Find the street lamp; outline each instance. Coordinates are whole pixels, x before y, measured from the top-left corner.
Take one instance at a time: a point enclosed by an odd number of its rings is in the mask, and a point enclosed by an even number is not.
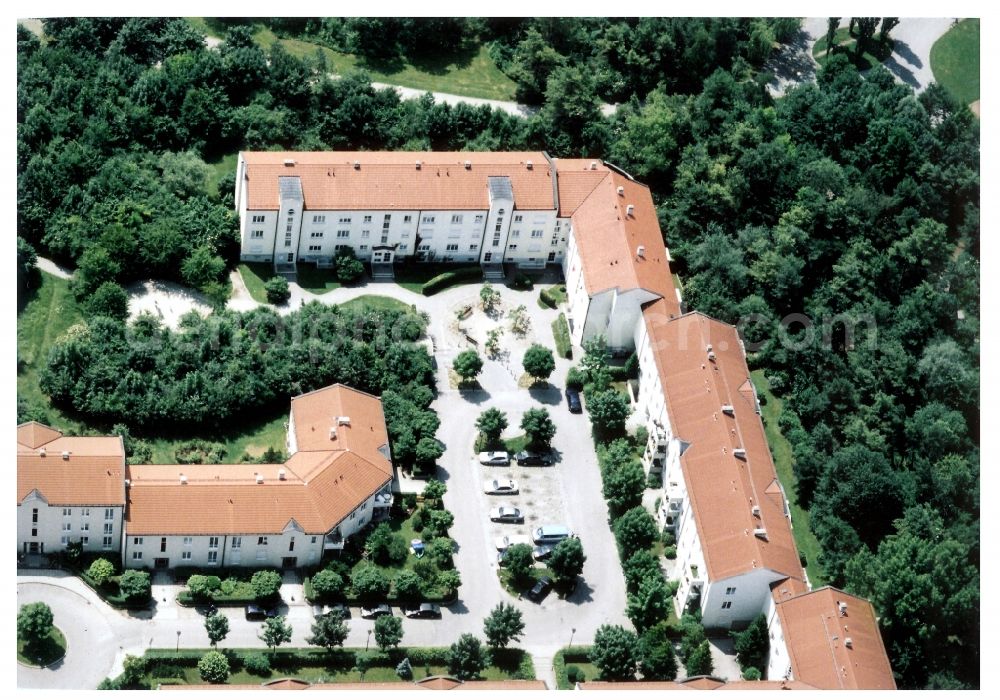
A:
[[[175,653],[179,651],[179,642],[181,635],[181,630],[177,630],[177,641],[175,649]]]
[[[573,638],[575,634],[576,628],[574,627],[575,628],[571,628],[571,635],[569,643],[569,646],[572,647]]]
[[[366,652],[368,651],[370,643],[371,636],[373,632],[373,629],[369,629],[368,632],[368,636],[366,642]]]

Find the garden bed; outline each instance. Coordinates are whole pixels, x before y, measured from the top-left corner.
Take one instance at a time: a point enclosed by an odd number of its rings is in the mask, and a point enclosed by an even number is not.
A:
[[[570,690],[574,688],[574,684],[569,681],[567,673],[568,667],[575,666],[583,675],[583,680],[591,681],[599,678],[600,670],[589,661],[590,646],[574,646],[564,648],[557,651],[553,659],[553,670],[556,678],[557,690]]]

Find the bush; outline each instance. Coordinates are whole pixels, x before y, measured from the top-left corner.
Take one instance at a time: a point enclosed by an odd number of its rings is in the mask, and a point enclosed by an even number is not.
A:
[[[341,284],[348,285],[356,283],[361,278],[364,273],[364,267],[362,262],[353,256],[353,249],[350,254],[346,254],[338,255],[335,262],[337,279]]]
[[[217,651],[208,651],[201,659],[198,663],[199,674],[202,679],[210,683],[220,684],[225,683],[228,679],[230,671],[228,659],[221,653]]]
[[[664,547],[663,554],[664,557],[669,560],[673,560],[676,559],[677,553],[677,549],[675,545],[674,545]]]
[[[553,288],[545,288],[540,291],[539,298],[544,305],[550,308],[555,309],[558,305],[558,300],[551,290]]]
[[[363,565],[351,573],[351,584],[358,598],[366,602],[372,602],[385,599],[390,591],[391,581],[380,569],[371,565]]]
[[[268,302],[274,304],[284,304],[290,299],[290,291],[288,282],[284,277],[276,276],[268,280],[265,284],[266,297]]]
[[[149,598],[151,586],[150,577],[149,573],[132,569],[125,572],[119,579],[119,585],[121,593],[128,602],[138,602]]]
[[[572,684],[579,682],[583,682],[585,679],[585,674],[583,674],[577,666],[573,665],[566,666],[566,672],[567,680]]]
[[[269,657],[262,653],[250,653],[243,656],[242,661],[244,668],[250,673],[262,676],[268,676],[271,672],[271,665]]]
[[[560,313],[557,319],[553,322],[552,326],[554,338],[556,345],[556,353],[561,357],[568,359],[572,359],[572,346],[568,322],[564,313]]]
[[[515,277],[511,284],[511,288],[518,290],[529,290],[533,289],[533,280],[525,274],[519,272]]]
[[[188,578],[187,585],[192,595],[197,598],[204,599],[212,596],[215,591],[221,590],[221,581],[218,576],[193,575]]]
[[[180,443],[175,449],[174,453],[177,464],[221,464],[226,455],[226,447],[221,443],[202,440],[191,440]]]
[[[344,582],[342,577],[335,572],[329,569],[325,569],[316,573],[311,579],[311,583],[314,593],[321,598],[330,598],[342,592],[344,587]]]
[[[447,271],[436,276],[422,285],[421,292],[424,296],[431,296],[451,286],[462,283],[467,282],[477,281],[482,279],[482,269],[477,266],[473,267],[464,267]]]
[[[119,320],[125,320],[128,316],[128,294],[122,286],[113,282],[104,282],[88,297],[84,306],[87,312],[94,316],[105,316]]]
[[[281,581],[281,576],[275,571],[264,570],[256,572],[252,575],[250,583],[255,596],[259,600],[267,600],[276,597],[280,591]]]
[[[743,670],[743,676],[744,680],[751,681],[757,681],[761,679],[761,671],[754,667],[748,667]]]
[[[87,571],[87,576],[98,586],[102,586],[108,582],[114,574],[115,568],[111,562],[104,558],[100,558],[93,561]]]
[[[566,377],[566,387],[582,390],[586,379],[585,375],[577,366],[572,366],[568,371]]]
[[[412,665],[408,657],[404,657],[396,667],[395,672],[402,680],[411,680],[413,677]]]

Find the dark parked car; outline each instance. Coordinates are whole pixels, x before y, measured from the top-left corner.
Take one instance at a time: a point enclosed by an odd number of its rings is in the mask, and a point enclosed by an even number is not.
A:
[[[520,451],[513,457],[519,465],[524,466],[538,465],[539,466],[549,466],[553,464],[553,460],[551,454],[547,453],[541,453],[529,451]]]
[[[392,615],[391,607],[387,604],[381,604],[370,607],[361,607],[361,617],[365,619],[375,619],[382,616]]]
[[[441,614],[440,607],[432,603],[423,603],[416,607],[404,609],[404,615],[409,618],[420,619],[441,619]]]
[[[534,548],[532,552],[534,560],[542,561],[548,558],[554,550],[554,546],[548,545],[542,545]]]
[[[536,582],[534,586],[526,595],[528,599],[534,602],[541,602],[550,591],[552,587],[552,581],[549,577],[543,576]]]
[[[337,604],[325,605],[313,605],[313,612],[315,617],[319,617],[325,615],[333,613],[339,614],[344,619],[349,619],[351,616],[350,608],[342,603],[335,603]]]
[[[280,612],[275,608],[265,608],[255,604],[248,604],[245,609],[245,615],[247,620],[263,620],[270,618],[278,617]]]
[[[565,391],[568,406],[571,413],[582,413],[582,405],[580,399],[580,395],[578,390],[568,386]]]

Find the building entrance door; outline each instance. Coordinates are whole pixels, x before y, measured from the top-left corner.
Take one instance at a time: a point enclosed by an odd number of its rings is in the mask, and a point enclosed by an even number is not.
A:
[[[295,568],[297,563],[297,557],[284,557],[282,561],[282,568]]]
[[[155,558],[154,563],[154,567],[158,569],[164,569],[169,568],[169,558]]]

